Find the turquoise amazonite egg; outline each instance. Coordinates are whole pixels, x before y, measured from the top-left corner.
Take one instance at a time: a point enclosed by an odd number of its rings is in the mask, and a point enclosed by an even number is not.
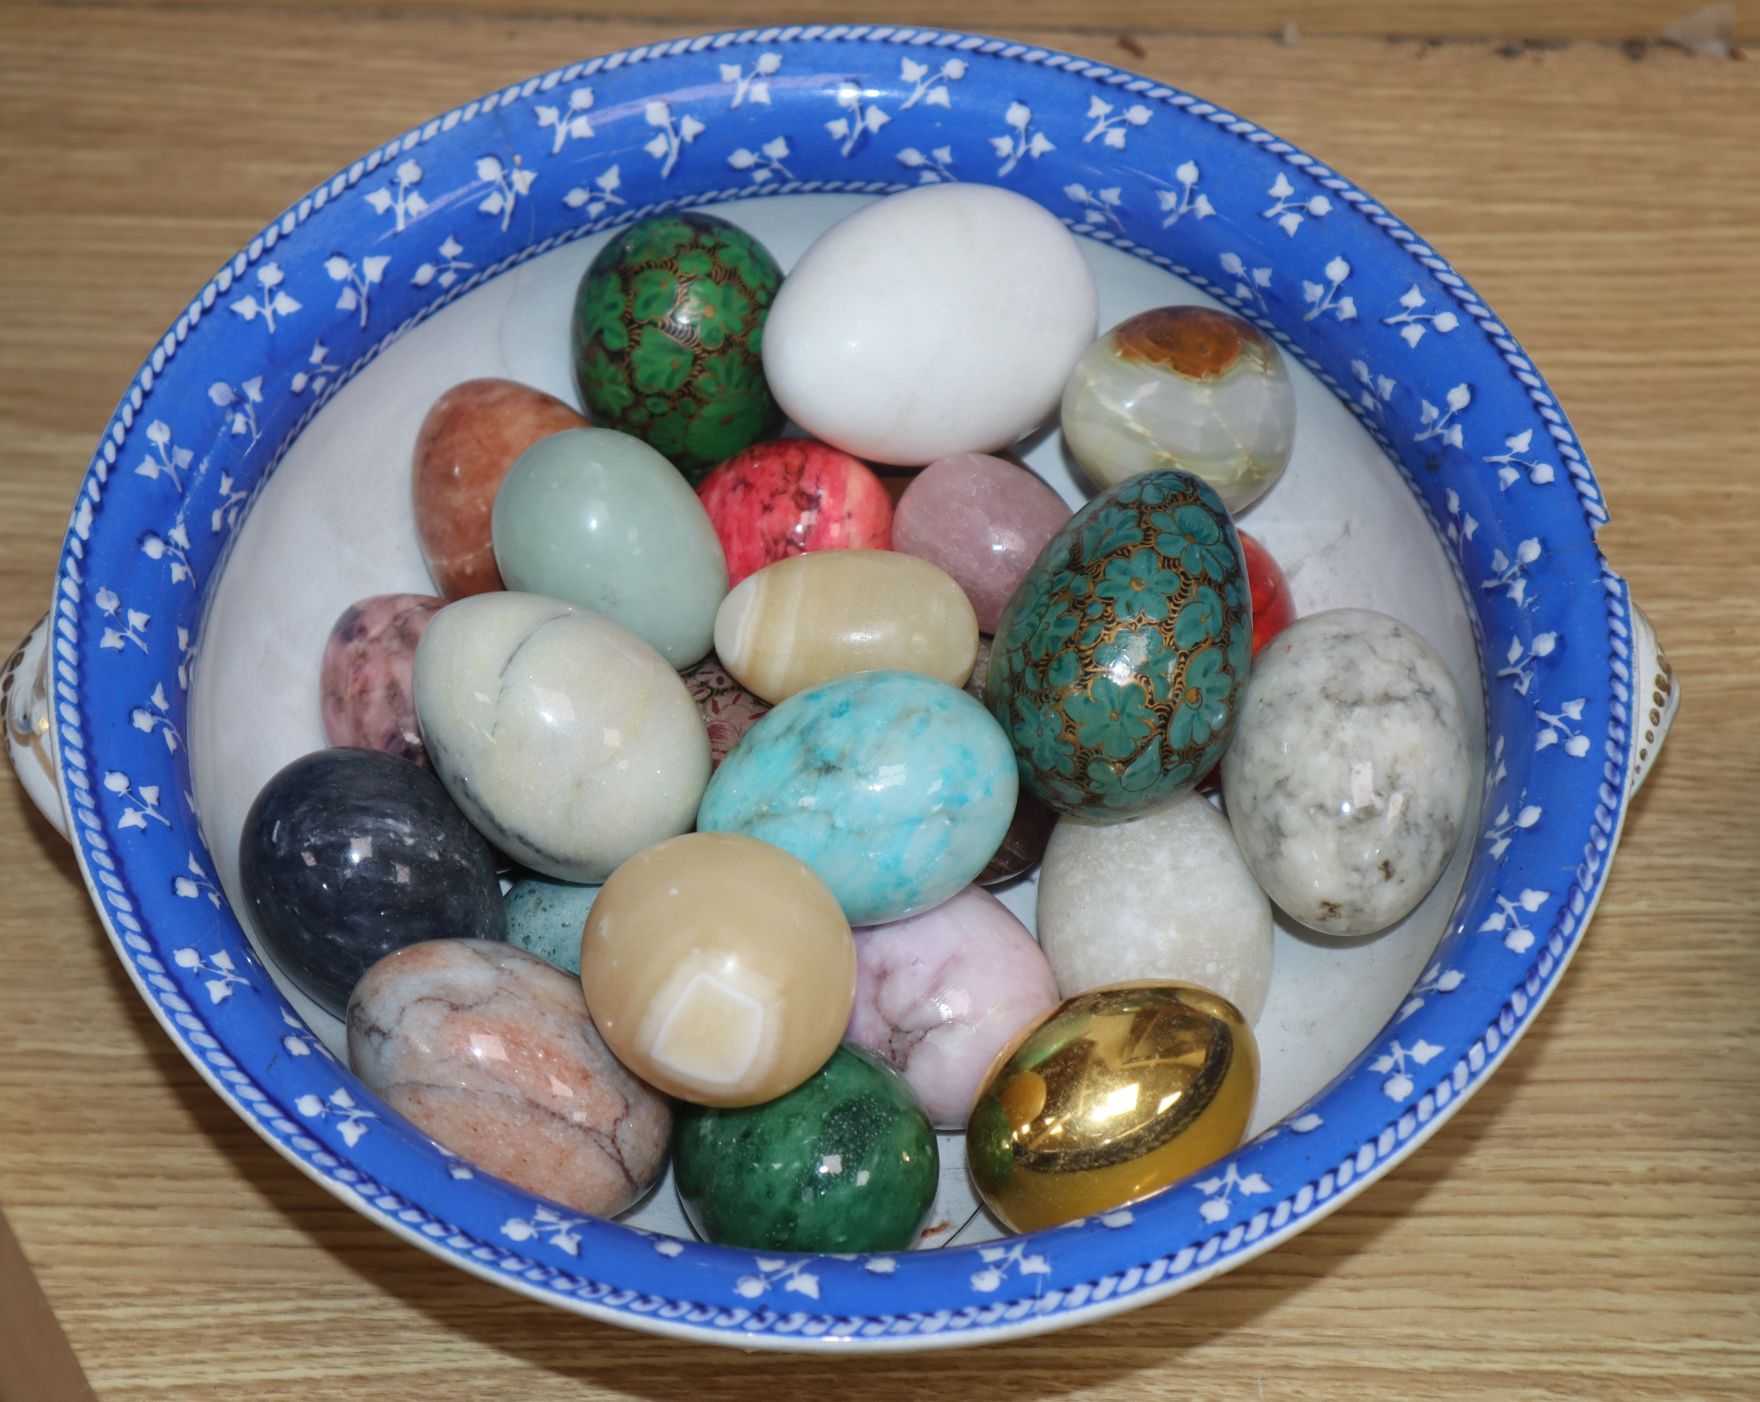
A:
[[[502,897],[507,918],[509,943],[538,956],[568,972],[579,975],[582,937],[588,914],[602,887],[598,885],[570,883],[534,874],[515,881]]]
[[[1019,788],[1008,740],[980,703],[963,691],[920,674],[871,670],[842,677],[790,697],[756,724],[717,770],[698,808],[698,830],[739,832],[780,847],[808,865],[835,894],[852,926],[884,923],[928,909],[955,895],[984,869],[1009,828]]]
[[[992,712],[1011,738],[1024,785],[1060,813],[1092,819],[1123,818],[1159,805],[1191,786],[1211,769],[1227,745],[1248,675],[1252,635],[1250,595],[1237,533],[1216,491],[1199,478],[1175,469],[1136,476],[1092,499],[1045,548],[1004,610],[989,664],[987,691]]]

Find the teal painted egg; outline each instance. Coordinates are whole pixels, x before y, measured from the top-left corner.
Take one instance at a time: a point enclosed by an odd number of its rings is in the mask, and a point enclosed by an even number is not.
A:
[[[1018,780],[1007,738],[978,701],[960,689],[916,673],[871,670],[845,676],[790,697],[757,723],[717,769],[698,809],[698,831],[737,831],[784,849],[808,865],[835,894],[852,926],[879,924],[926,910],[953,896],[982,872],[1008,831],[1018,795]]]
[[[579,974],[582,937],[588,913],[602,886],[561,881],[533,874],[513,882],[502,898],[508,926],[507,941],[571,973]]]
[[[901,1250],[911,1246],[933,1203],[938,1181],[938,1147],[928,1116],[900,1075],[868,1052],[844,1046],[809,1080],[781,1097],[757,1105],[730,1109],[680,1104],[675,1112],[674,1167],[679,1198],[695,1230],[709,1242],[757,1249],[844,1252]]]
[[[1136,476],[1092,499],[1045,548],[1005,608],[991,656],[986,687],[992,712],[1011,738],[1024,786],[1062,814],[1093,819],[1123,818],[1155,807],[1195,784],[1219,759],[1232,732],[1249,669],[1252,635],[1250,594],[1238,535],[1216,491],[1197,477],[1175,469]]]

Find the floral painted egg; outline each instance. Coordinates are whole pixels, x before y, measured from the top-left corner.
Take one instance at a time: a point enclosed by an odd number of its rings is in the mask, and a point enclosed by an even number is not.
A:
[[[1218,760],[1230,736],[1249,669],[1252,631],[1249,591],[1236,530],[1214,489],[1182,470],[1159,470],[1132,479],[1092,499],[1046,547],[1003,612],[986,678],[989,705],[1014,745],[1024,784],[1055,810],[1072,816],[1114,820],[1150,809],[1192,786]]]
[[[720,461],[779,430],[782,416],[766,385],[760,360],[762,331],[782,274],[775,260],[761,244],[730,222],[702,213],[686,212],[645,219],[616,234],[592,263],[579,286],[573,312],[573,351],[577,385],[593,422],[642,438],[695,482]]]

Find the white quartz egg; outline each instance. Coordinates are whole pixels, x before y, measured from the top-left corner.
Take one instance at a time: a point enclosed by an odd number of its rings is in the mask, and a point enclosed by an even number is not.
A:
[[[916,467],[955,453],[998,451],[1043,424],[1057,408],[1068,373],[1097,333],[1095,280],[1075,239],[1053,215],[1021,194],[974,184],[940,184],[914,189],[867,205],[828,230],[801,256],[772,305],[763,333],[763,365],[771,391],[789,418],[810,435],[868,460]]]
[[[1189,791],[1165,805],[1123,822],[1102,824],[1065,817],[1059,819],[1044,855],[1038,890],[1037,923],[1040,944],[1064,997],[1129,979],[1195,983],[1228,999],[1252,1022],[1267,1000],[1273,963],[1273,928],[1270,904],[1246,866],[1226,818],[1203,795]]]
[[[1221,767],[1224,796],[1235,837],[1254,877],[1280,908],[1317,932],[1357,937],[1378,931],[1409,914],[1440,877],[1458,840],[1471,796],[1473,770],[1464,708],[1449,670],[1422,636],[1389,615],[1358,609],[1338,609],[1303,617],[1272,639],[1254,660],[1235,732]]]

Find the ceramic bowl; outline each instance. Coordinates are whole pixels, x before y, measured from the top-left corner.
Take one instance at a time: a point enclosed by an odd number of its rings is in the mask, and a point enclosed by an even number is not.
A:
[[[104,432],[75,502],[48,619],[9,668],[9,743],[27,784],[70,833],[96,906],[140,994],[214,1090],[292,1163],[370,1218],[446,1261],[561,1307],[643,1329],[753,1347],[859,1350],[973,1343],[1067,1326],[1187,1288],[1270,1247],[1348,1199],[1422,1142],[1496,1066],[1554,988],[1601,890],[1631,790],[1666,728],[1674,691],[1651,634],[1595,544],[1606,511],[1579,444],[1537,370],[1467,283],[1401,222],[1345,179],[1248,121],[1157,82],[1061,53],[952,32],[810,27],[717,34],[595,58],[520,83],[413,128],[297,200],[199,290],[148,356]],[[1102,290],[1101,325],[1171,300],[1224,303],[1276,335],[1297,379],[1299,441],[1287,476],[1243,521],[1284,562],[1300,612],[1352,603],[1400,615],[1438,648],[1470,702],[1483,794],[1444,880],[1413,916],[1374,941],[1330,942],[1279,929],[1274,986],[1259,1028],[1266,1073],[1250,1142],[1213,1168],[1145,1202],[1054,1231],[1007,1240],[973,1207],[953,1138],[930,1250],[848,1258],[756,1254],[692,1242],[666,1186],[623,1223],[582,1218],[454,1158],[384,1106],[333,1057],[339,1030],[261,962],[237,916],[236,836],[255,790],[283,761],[322,744],[315,674],[328,625],[357,596],[427,587],[407,500],[415,425],[438,392],[471,375],[507,375],[571,398],[566,329],[572,286],[609,230],[656,210],[713,205],[791,263],[817,233],[866,198],[948,179],[999,183],[1036,199],[1082,236]],[[1028,444],[1030,462],[1073,502],[1085,493],[1055,434]],[[1031,917],[1031,882],[1008,894]],[[997,286],[998,306],[1032,290]]]

